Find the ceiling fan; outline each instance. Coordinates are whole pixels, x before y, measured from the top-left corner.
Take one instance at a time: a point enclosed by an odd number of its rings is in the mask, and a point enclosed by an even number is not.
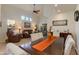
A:
[[[36,10],[35,7],[37,5],[33,4],[34,8],[33,9],[33,13],[37,14],[41,11],[40,10]]]

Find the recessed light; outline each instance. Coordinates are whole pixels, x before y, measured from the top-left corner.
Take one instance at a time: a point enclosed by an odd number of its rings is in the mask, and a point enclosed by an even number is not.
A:
[[[57,4],[53,5],[56,7],[59,5]]]
[[[57,10],[57,12],[61,12],[61,10]]]

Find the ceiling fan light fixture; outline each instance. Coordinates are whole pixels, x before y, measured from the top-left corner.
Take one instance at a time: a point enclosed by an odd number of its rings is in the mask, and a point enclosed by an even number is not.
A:
[[[39,14],[38,13],[41,11],[39,10],[35,10],[35,4],[33,5],[34,7],[33,13]]]

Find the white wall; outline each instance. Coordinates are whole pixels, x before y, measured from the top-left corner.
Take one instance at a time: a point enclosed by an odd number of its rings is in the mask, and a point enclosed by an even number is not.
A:
[[[0,5],[0,17],[1,15],[1,3]],[[0,18],[0,20],[1,20],[1,19]]]
[[[74,34],[74,20],[73,11],[70,12],[62,13],[61,13],[54,16],[50,22],[51,22],[54,20],[62,20],[67,19],[68,23],[68,25],[66,26],[52,26],[52,22],[51,24],[52,28],[52,30],[59,30],[61,32],[67,31],[68,28],[70,30],[68,31]],[[49,25],[50,27],[50,24]],[[71,29],[72,29],[72,30],[71,31]]]
[[[39,26],[41,26],[41,24],[46,23],[47,23],[47,30],[49,31],[50,26],[52,26],[52,31],[57,30],[59,30],[59,32],[63,32],[67,30],[68,28],[69,30],[74,36],[75,38],[75,30],[74,25],[75,27],[74,15],[74,11],[70,11],[61,13],[56,13],[54,10],[54,13],[51,9],[50,11],[50,7],[47,8],[48,11],[44,12],[46,15],[44,15],[49,17],[46,19],[40,19],[40,23]],[[66,19],[68,20],[68,25],[66,26],[53,26],[52,23],[53,20],[63,20]],[[50,14],[48,14],[49,11]]]
[[[78,52],[79,54],[79,21],[77,22],[75,22],[75,29],[77,40],[77,44]],[[79,5],[77,5],[76,10],[79,10]]]
[[[6,31],[7,31],[7,21],[8,19],[12,19],[16,21],[16,26],[22,26],[23,27],[23,24],[21,19],[21,16],[25,15],[24,16],[28,16],[29,17],[32,16],[31,13],[29,13],[29,11],[25,11],[19,8],[17,8],[9,5],[2,5],[2,17],[1,18],[2,18],[2,38],[0,39],[0,42],[4,42],[6,38],[7,40]],[[32,24],[36,24],[37,22],[36,20],[39,20],[37,19],[37,16],[33,16],[33,19],[32,19]],[[1,39],[3,39],[1,40]]]
[[[62,13],[54,15],[48,19],[43,19],[45,20],[41,19],[40,22],[41,24],[40,25],[44,23],[47,23],[48,25],[48,29],[49,31],[49,27],[52,26],[52,30],[56,29],[59,30],[63,31],[67,29],[69,29],[71,31],[69,32],[74,32],[74,18],[73,11],[71,12]],[[52,23],[53,20],[64,20],[62,19],[67,19],[68,21],[68,25],[66,26],[53,26]],[[60,28],[61,28],[61,29],[60,30]],[[73,30],[71,30],[71,29],[72,29]]]
[[[2,27],[0,27],[0,40],[2,40]],[[2,22],[1,17],[1,7],[2,5],[0,3],[0,22]]]
[[[0,22],[1,20],[1,3],[0,5]],[[1,27],[0,26],[0,31],[1,32]],[[2,33],[0,33],[0,38],[1,36],[1,34]]]

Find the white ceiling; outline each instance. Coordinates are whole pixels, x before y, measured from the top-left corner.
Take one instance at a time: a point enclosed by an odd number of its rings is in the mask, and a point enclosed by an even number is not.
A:
[[[20,8],[26,11],[33,11],[34,6],[32,5],[34,4],[11,4],[11,6],[16,6],[14,7]],[[42,5],[37,4],[39,5],[37,5],[36,3],[35,8],[36,9],[38,10],[42,8]]]
[[[40,14],[43,13],[45,9],[43,8],[46,8],[48,10],[48,8],[53,10],[51,11],[53,12],[57,12],[57,10],[61,10],[61,12],[64,12],[71,11],[75,10],[76,6],[75,4],[58,4],[57,8],[56,6],[55,8],[54,4],[36,4],[36,8],[35,6],[36,10],[39,10],[39,8],[41,12],[40,13]],[[10,5],[21,9],[22,9],[26,11],[32,12],[34,7],[33,4],[12,4]],[[49,12],[50,11],[48,11],[48,12]],[[44,10],[43,10],[43,9],[44,9]]]
[[[63,11],[68,11],[72,10],[76,8],[76,4],[58,4],[57,9],[61,9]],[[22,9],[28,11],[32,11],[33,9],[33,4],[11,4],[11,5]],[[36,9],[40,9],[44,7],[46,5],[47,5],[52,6],[53,8],[54,4],[48,4],[42,5],[44,4],[36,4]]]
[[[63,12],[72,11],[76,9],[76,4],[63,4],[61,5],[62,4],[59,5],[55,8],[61,10],[61,12]]]
[[[43,15],[47,17],[51,17],[53,15],[60,13],[68,12],[73,11],[76,9],[76,5],[74,4],[58,4],[56,8],[54,4],[47,4],[42,7],[44,7],[43,10]],[[61,12],[58,12],[59,9]]]

